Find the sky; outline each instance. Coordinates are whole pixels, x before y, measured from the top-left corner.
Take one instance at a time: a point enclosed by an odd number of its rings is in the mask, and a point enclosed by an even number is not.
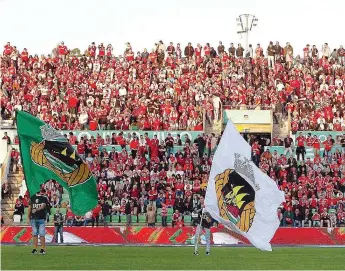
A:
[[[258,18],[257,27],[253,28],[249,35],[249,42],[255,47],[259,42],[265,49],[270,41],[279,41],[284,46],[288,41],[293,46],[296,54],[300,54],[307,43],[311,45],[315,44],[320,49],[325,42],[333,49],[345,44],[345,38],[343,34],[345,4],[345,0],[297,0],[283,1],[263,0],[259,1],[251,0],[234,1],[228,0],[117,0],[61,0],[57,1],[47,0],[0,0],[0,47],[9,41],[21,51],[24,47],[28,48],[30,54],[48,54],[62,40],[69,49],[80,48],[83,52],[91,42],[112,44],[116,55],[123,53],[126,42],[130,42],[134,50],[152,49],[155,43],[162,39],[166,45],[172,41],[175,45],[179,42],[183,48],[190,41],[194,46],[198,43],[203,45],[207,42],[216,47],[221,40],[227,49],[231,42],[245,44],[245,39],[236,32],[240,30],[235,19],[241,14],[253,14]]]

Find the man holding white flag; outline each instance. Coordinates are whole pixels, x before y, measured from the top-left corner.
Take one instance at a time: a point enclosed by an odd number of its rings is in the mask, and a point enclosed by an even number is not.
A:
[[[225,129],[213,160],[205,200],[205,211],[209,212],[213,218],[231,230],[242,235],[246,238],[256,247],[262,250],[272,251],[270,242],[280,224],[277,214],[277,209],[281,203],[285,201],[284,193],[279,190],[275,182],[258,168],[251,160],[251,147],[238,132],[231,121],[229,120]]]

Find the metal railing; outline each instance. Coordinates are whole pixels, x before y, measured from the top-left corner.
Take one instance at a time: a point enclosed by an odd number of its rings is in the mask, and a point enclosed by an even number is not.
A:
[[[205,130],[206,126],[206,110],[207,109],[203,108],[203,130],[204,134],[206,131],[206,128]]]

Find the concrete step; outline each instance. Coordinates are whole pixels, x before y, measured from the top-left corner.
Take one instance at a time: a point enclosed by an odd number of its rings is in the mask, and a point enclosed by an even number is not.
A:
[[[19,179],[20,178],[24,179],[24,175],[22,174],[9,174],[8,177],[9,178]]]
[[[10,209],[6,210],[2,210],[2,213],[0,214],[5,215],[5,214],[8,215],[13,215],[14,210],[13,209]]]
[[[1,200],[1,207],[4,204],[8,204],[6,203],[10,204],[15,203],[15,202],[19,196],[19,193],[15,192],[17,193],[13,193],[13,191],[10,199],[7,195],[6,195],[4,199]]]
[[[1,210],[2,212],[12,210],[14,209],[15,203],[11,202],[12,203],[5,202],[7,203],[1,203]]]
[[[24,175],[24,173],[20,171],[15,171],[17,172],[10,171],[8,175],[10,177],[14,176],[17,177],[23,177]]]
[[[8,180],[12,180],[12,182],[19,182],[17,183],[21,182],[20,183],[24,180],[24,176],[18,175],[14,175],[10,176],[10,174],[7,179]]]
[[[4,225],[9,226],[13,224],[13,220],[9,218],[6,217],[2,218],[4,219]]]
[[[14,194],[19,194],[20,192],[20,188],[17,186],[13,184],[9,184],[11,185],[12,192],[12,196]]]

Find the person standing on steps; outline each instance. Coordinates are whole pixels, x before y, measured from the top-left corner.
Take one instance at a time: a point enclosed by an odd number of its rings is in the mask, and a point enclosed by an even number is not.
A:
[[[46,192],[42,186],[39,193],[37,193],[31,197],[28,210],[28,217],[27,222],[32,225],[33,245],[34,247],[31,253],[33,254],[37,254],[38,242],[38,236],[40,237],[41,247],[40,252],[41,256],[46,254],[45,238],[46,230],[45,231],[46,223],[46,217],[47,213],[48,199],[45,194]]]

